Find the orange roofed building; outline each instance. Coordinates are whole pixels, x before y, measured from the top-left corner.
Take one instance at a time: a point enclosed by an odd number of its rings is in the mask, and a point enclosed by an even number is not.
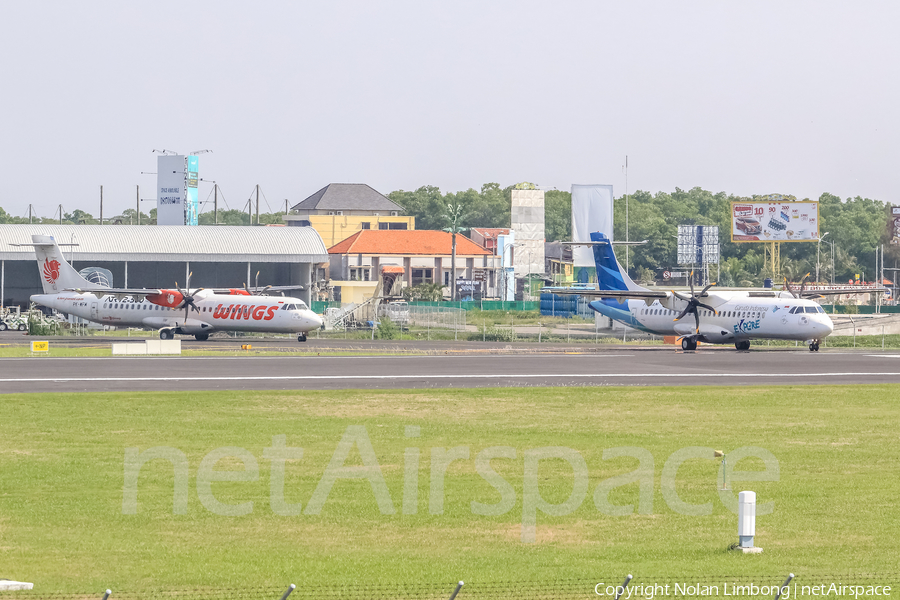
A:
[[[496,292],[496,271],[499,267],[498,259],[493,253],[460,234],[456,235],[456,274],[451,274],[452,234],[442,231],[420,230],[361,230],[328,249],[330,257],[330,275],[336,287],[341,281],[354,282],[377,282],[384,274],[390,274],[394,280],[403,281],[403,288],[428,283],[440,283],[447,287],[444,294],[449,296],[450,281],[457,279],[476,280],[483,281],[484,294],[492,297]]]

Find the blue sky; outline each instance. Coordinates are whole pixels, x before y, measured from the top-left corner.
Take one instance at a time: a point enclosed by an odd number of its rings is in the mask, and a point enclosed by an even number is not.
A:
[[[434,185],[451,192],[493,181],[506,185],[525,180],[567,191],[573,183],[612,183],[618,196],[624,192],[623,157],[629,156],[628,188],[654,192],[695,187],[738,194],[781,193],[813,198],[826,191],[845,197],[858,195],[899,203],[900,66],[900,4],[887,2],[420,2],[165,2],[4,3],[0,106],[0,207],[19,216],[33,203],[39,215],[50,216],[59,204],[98,213],[99,185],[104,185],[107,216],[133,206],[138,183],[145,199],[155,196],[155,161],[154,149],[214,151],[201,157],[201,178],[217,180],[230,208],[241,208],[258,182],[273,211],[299,201],[330,182],[365,182],[383,192]],[[199,198],[205,199],[212,185],[202,184]]]

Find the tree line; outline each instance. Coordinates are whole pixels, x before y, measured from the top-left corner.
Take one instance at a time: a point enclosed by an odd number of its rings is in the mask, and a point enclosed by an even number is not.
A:
[[[677,188],[672,193],[639,191],[614,199],[614,231],[616,240],[625,240],[626,204],[628,206],[629,240],[649,240],[645,246],[632,247],[629,253],[629,273],[636,279],[651,283],[663,269],[677,269],[677,226],[682,225],[714,225],[720,228],[720,262],[718,270],[712,265],[711,275],[720,285],[749,287],[762,285],[764,279],[772,276],[762,243],[736,243],[731,241],[731,202],[768,201],[762,194],[746,197],[710,192],[697,187],[687,191]],[[858,274],[871,281],[876,279],[875,251],[884,244],[886,267],[896,267],[900,254],[900,247],[889,244],[892,237],[890,206],[880,201],[858,197],[843,199],[824,192],[819,198],[819,233],[827,234],[820,246],[815,242],[785,243],[781,245],[781,270],[783,275],[797,282],[808,272],[814,280],[819,249],[819,279],[823,282],[834,281],[846,283]],[[498,184],[490,183],[477,190],[443,194],[435,186],[424,186],[414,191],[397,191],[387,195],[416,217],[417,228],[439,229],[445,226],[441,219],[448,204],[462,204],[468,227],[510,227],[511,191],[531,184],[500,188]],[[571,193],[549,189],[545,194],[545,236],[547,240],[571,241]],[[625,264],[624,247],[616,247],[619,262]],[[830,259],[834,242],[834,268]]]
[[[696,188],[686,191],[677,187],[673,193],[637,191],[627,197],[630,240],[650,240],[646,245],[632,248],[629,253],[629,273],[636,279],[652,281],[661,270],[677,268],[677,225],[717,225],[720,232],[720,262],[718,272],[712,266],[712,275],[721,285],[756,286],[771,274],[766,263],[763,245],[756,243],[735,243],[730,240],[731,202],[763,201],[763,196],[743,197]],[[835,258],[833,272],[835,281],[845,282],[859,274],[874,281],[876,248],[884,244],[885,266],[896,267],[900,256],[900,247],[891,245],[890,206],[880,201],[858,197],[843,199],[824,192],[819,198],[819,232],[828,234],[821,243],[820,280],[829,282],[832,277],[831,250],[833,241]],[[479,189],[444,193],[436,186],[423,186],[413,191],[393,191],[386,195],[416,218],[416,229],[444,230],[448,205],[462,207],[462,224],[466,227],[509,228],[512,190],[534,188],[533,184],[521,183],[501,188],[498,183],[486,183]],[[548,241],[571,239],[571,193],[548,189],[545,193],[545,236]],[[815,274],[818,244],[814,242],[781,244],[781,272],[795,282],[809,272]],[[615,239],[625,239],[626,198],[617,197],[614,204]],[[218,223],[229,225],[251,225],[251,219],[247,212],[236,210],[218,210]],[[63,214],[63,223],[98,224],[98,219],[81,209]],[[260,213],[261,225],[282,223],[282,212]],[[10,215],[0,207],[0,223],[28,223],[30,218]],[[125,224],[137,224],[137,214],[134,209],[128,209],[114,219]],[[212,210],[199,214],[200,225],[211,225],[217,220]],[[154,208],[149,214],[141,213],[140,224],[155,224],[156,212]],[[59,223],[59,218],[33,217],[34,223]],[[624,265],[624,249],[620,247],[616,251]]]

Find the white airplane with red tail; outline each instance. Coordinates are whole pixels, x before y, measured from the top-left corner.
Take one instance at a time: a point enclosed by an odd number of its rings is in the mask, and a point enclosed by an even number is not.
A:
[[[308,332],[320,328],[323,322],[300,298],[261,295],[261,292],[299,288],[292,286],[233,289],[180,289],[177,285],[172,289],[128,289],[103,287],[87,281],[65,260],[55,240],[50,236],[32,235],[44,293],[30,296],[31,302],[104,325],[156,329],[162,339],[172,339],[175,334],[193,335],[199,341],[206,341],[210,334],[217,331],[229,331],[297,334],[299,342],[306,341]]]

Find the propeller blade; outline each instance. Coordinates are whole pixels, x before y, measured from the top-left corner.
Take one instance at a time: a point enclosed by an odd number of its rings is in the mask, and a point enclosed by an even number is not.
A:
[[[800,292],[802,293],[806,288],[806,279],[809,277],[810,273],[808,273],[801,279],[801,283]]]
[[[695,309],[693,312],[695,317],[696,327],[696,333],[700,333],[699,332],[700,319],[698,311]]]
[[[672,293],[675,296],[679,299],[687,302],[691,300],[691,298],[689,297],[684,296],[678,292],[677,292],[673,290]]]
[[[243,285],[244,288],[246,292],[250,295],[254,295],[250,290],[248,287],[246,281]]]
[[[694,272],[692,269],[690,273],[689,281],[691,292],[691,296],[695,295],[693,282]]]
[[[258,288],[258,282],[260,271],[257,271],[255,279],[255,288]]]
[[[683,318],[687,313],[691,311],[692,306],[688,305],[673,321],[677,321]]]
[[[716,310],[710,306],[705,304],[699,303],[696,305],[712,312],[713,313],[717,315],[718,314]]]
[[[715,283],[710,283],[703,289],[699,296],[702,297],[707,295],[707,291],[712,287],[716,285]]]

